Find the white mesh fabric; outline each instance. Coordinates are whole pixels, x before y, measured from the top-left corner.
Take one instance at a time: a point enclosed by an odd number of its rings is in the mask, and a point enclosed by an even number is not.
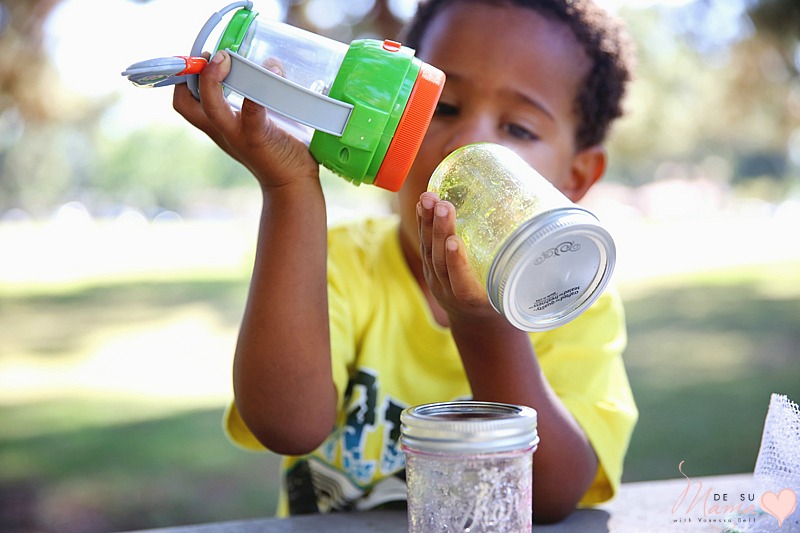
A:
[[[754,475],[756,482],[764,485],[763,489],[773,491],[789,488],[793,489],[797,492],[800,487],[800,407],[784,395],[772,394],[763,432],[759,453],[755,468]]]
[[[793,513],[786,517],[780,527],[775,517],[759,508],[759,515],[754,523],[739,524],[727,530],[732,532],[753,533],[800,533],[800,407],[784,395],[772,394],[764,426],[760,448],[754,472],[754,488],[758,499],[767,492],[778,494],[785,489],[793,490],[798,503]]]

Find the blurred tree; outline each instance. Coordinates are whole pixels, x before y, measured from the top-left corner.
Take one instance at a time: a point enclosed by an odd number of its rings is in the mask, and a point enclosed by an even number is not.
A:
[[[609,178],[632,185],[639,185],[652,180],[658,166],[664,161],[693,161],[719,149],[713,144],[719,133],[716,119],[725,109],[722,96],[725,86],[726,67],[721,64],[709,64],[708,57],[698,51],[689,39],[683,37],[668,16],[672,11],[628,9],[621,14],[627,22],[637,45],[638,62],[635,79],[626,103],[627,114],[617,125],[610,142],[612,154]]]
[[[760,124],[749,120],[754,135],[749,141],[738,143],[739,157],[734,182],[751,182],[760,187],[766,179],[773,181],[780,180],[784,192],[800,185],[800,162],[797,151],[799,147],[792,146],[800,137],[800,3],[795,0],[761,0],[750,5],[747,12],[748,20],[752,23],[755,37],[738,43],[734,48],[737,60],[734,66],[728,101],[732,104],[760,110],[763,117],[768,117]],[[769,122],[771,127],[765,127],[764,122]]]
[[[678,8],[624,11],[639,49],[638,77],[628,103],[632,112],[620,125],[619,134],[611,143],[618,156],[612,160],[614,174],[631,183],[649,180],[661,160],[684,161],[701,167],[709,156],[727,161],[728,165],[714,167],[724,172],[714,177],[735,182],[767,177],[774,182],[776,191],[785,193],[799,174],[790,163],[790,139],[797,138],[800,125],[800,3],[795,0],[698,0]]]
[[[796,0],[762,0],[751,5],[746,14],[753,25],[755,38],[744,40],[733,47],[736,58],[728,101],[731,105],[760,110],[762,114],[769,118],[770,128],[750,122],[756,135],[747,143],[740,143],[740,156],[736,181],[765,178],[791,178],[791,140],[800,134],[800,3]],[[798,173],[795,166],[795,179]]]
[[[160,128],[135,131],[125,137],[100,143],[89,174],[93,177],[92,182],[86,186],[82,200],[100,210],[112,214],[123,204],[138,207],[148,215],[154,215],[165,209],[184,213],[188,205],[198,197],[199,191],[234,189],[250,186],[255,188],[255,183],[237,162],[215,149],[198,149],[198,141],[187,128]],[[217,195],[222,210],[223,195]],[[163,146],[169,146],[170,150],[164,150]]]
[[[752,5],[748,11],[748,15],[759,32],[764,36],[774,39],[784,54],[786,61],[797,75],[797,66],[795,58],[797,53],[797,45],[800,38],[800,3],[795,0],[760,0]]]
[[[325,36],[345,42],[368,36],[375,38],[395,38],[402,28],[404,22],[397,12],[392,10],[389,0],[288,0],[288,9],[287,22]],[[342,18],[342,23],[330,26],[327,21]],[[343,17],[333,15],[344,13]],[[315,17],[312,13],[319,13]]]
[[[62,0],[1,0],[0,5],[0,214],[7,208],[20,207],[37,214],[45,212],[75,193],[85,179],[87,162],[93,155],[92,136],[94,125],[108,103],[104,101],[92,101],[60,90],[58,74],[45,50],[45,25],[49,16]]]
[[[53,110],[42,96],[47,89],[47,80],[54,74],[44,49],[44,23],[51,12],[61,0],[4,0],[0,5],[0,74],[0,112],[15,107],[23,117],[37,119],[49,118]]]

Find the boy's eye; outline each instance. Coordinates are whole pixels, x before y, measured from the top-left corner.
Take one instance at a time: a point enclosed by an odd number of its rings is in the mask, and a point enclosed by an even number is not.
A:
[[[456,106],[449,104],[439,101],[435,109],[435,114],[441,116],[453,116],[458,113],[458,109]]]
[[[538,136],[527,128],[520,126],[516,124],[505,124],[504,129],[508,134],[517,139],[522,140],[538,140]]]

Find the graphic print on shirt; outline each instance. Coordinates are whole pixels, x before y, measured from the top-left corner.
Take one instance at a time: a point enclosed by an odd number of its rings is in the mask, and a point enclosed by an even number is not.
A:
[[[352,377],[345,392],[345,420],[312,455],[299,461],[285,473],[291,515],[307,512],[309,508],[325,512],[332,509],[369,509],[387,502],[405,500],[404,457],[399,443],[400,433],[400,415],[404,406],[387,397],[379,405],[380,387],[377,373],[362,369]],[[341,454],[341,464],[337,460],[337,448]],[[309,486],[313,487],[313,493],[306,490]]]
[[[367,435],[375,430],[375,424],[377,397],[377,376],[360,370],[349,383],[345,395],[345,402],[347,406],[347,417],[343,432],[342,457],[344,469],[359,483],[367,483],[372,477],[375,471],[376,460],[369,460],[364,457]]]
[[[357,483],[368,483],[373,480],[379,464],[381,474],[390,475],[404,468],[404,456],[399,443],[400,433],[400,414],[404,407],[388,396],[378,406],[379,390],[380,384],[376,373],[365,369],[359,369],[350,381],[345,392],[346,420],[341,432],[341,443],[342,461],[344,469]],[[330,458],[334,450],[328,445],[333,443],[329,442],[323,445]],[[376,453],[376,443],[381,449]],[[374,442],[379,435],[379,442]]]
[[[405,465],[405,459],[400,442],[400,428],[401,424],[400,419],[400,414],[405,407],[396,403],[390,398],[386,397],[383,407],[384,419],[383,453],[381,455],[381,472],[384,474],[390,474],[404,469]]]

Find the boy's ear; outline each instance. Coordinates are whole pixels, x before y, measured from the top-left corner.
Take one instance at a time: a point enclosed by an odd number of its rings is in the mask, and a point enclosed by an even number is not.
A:
[[[605,171],[607,162],[607,154],[605,148],[601,145],[595,145],[584,149],[577,153],[572,162],[570,185],[564,194],[572,201],[577,202],[583,198],[588,191],[603,175]]]

